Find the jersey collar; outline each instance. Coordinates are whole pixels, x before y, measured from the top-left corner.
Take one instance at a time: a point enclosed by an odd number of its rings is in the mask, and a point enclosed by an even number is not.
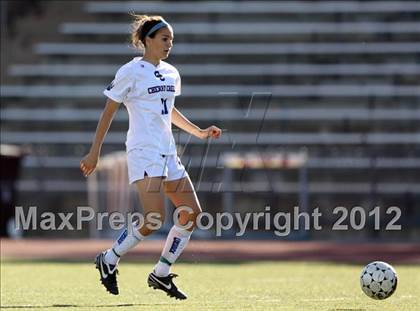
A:
[[[161,62],[156,66],[149,62],[144,60],[141,57],[139,61],[142,67],[147,68],[152,70],[156,70],[160,69],[162,64]]]

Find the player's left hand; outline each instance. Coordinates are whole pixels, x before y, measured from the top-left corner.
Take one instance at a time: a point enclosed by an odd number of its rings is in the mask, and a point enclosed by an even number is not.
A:
[[[222,130],[219,128],[213,125],[201,131],[202,132],[201,139],[205,139],[210,137],[211,138],[220,138],[221,134],[222,134]]]

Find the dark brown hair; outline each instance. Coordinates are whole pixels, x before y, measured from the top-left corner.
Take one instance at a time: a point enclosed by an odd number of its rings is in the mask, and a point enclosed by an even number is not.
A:
[[[141,50],[145,48],[145,39],[146,35],[150,30],[154,26],[164,19],[160,16],[155,16],[139,15],[132,13],[129,14],[135,18],[131,26],[131,42],[134,47]],[[156,33],[156,31],[149,36],[153,39]]]

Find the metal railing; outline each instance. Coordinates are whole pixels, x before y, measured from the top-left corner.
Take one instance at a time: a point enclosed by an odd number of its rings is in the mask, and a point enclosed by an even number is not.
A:
[[[238,2],[232,1],[202,1],[198,6],[196,2],[190,1],[181,1],[172,3],[168,6],[165,2],[155,1],[143,1],[139,2],[135,1],[92,1],[85,4],[85,10],[90,13],[120,13],[125,14],[130,11],[143,12],[156,12],[168,14],[184,13],[199,13],[240,14],[247,13],[251,14],[268,13],[293,13],[316,14],[323,13],[327,14],[334,13],[380,13],[409,12],[420,12],[420,3],[416,1],[311,1],[242,1]]]
[[[291,64],[257,64],[253,63],[241,64],[230,64],[213,63],[211,64],[180,64],[177,68],[183,77],[198,76],[204,77],[209,76],[256,76],[324,76],[339,75],[343,79],[348,76],[377,76],[400,75],[420,75],[420,65],[416,63],[393,63],[371,64],[367,63],[361,64],[307,64],[303,63]],[[109,78],[114,76],[120,65],[100,64],[35,64],[31,65],[23,64],[13,64],[8,69],[8,74],[12,76],[59,77],[100,77]]]

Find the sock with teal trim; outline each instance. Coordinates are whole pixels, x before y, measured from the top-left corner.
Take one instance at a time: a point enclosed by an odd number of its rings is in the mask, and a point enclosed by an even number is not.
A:
[[[130,229],[128,228],[123,231],[119,237],[114,243],[112,247],[108,249],[105,255],[105,262],[112,265],[117,265],[121,256],[127,253],[131,249],[135,247],[140,241],[144,239],[144,238],[138,231],[136,227],[136,223],[133,223]]]
[[[175,262],[187,245],[190,238],[192,232],[181,228],[174,225],[171,229],[169,233],[163,250],[160,258],[154,269],[155,274],[162,277],[166,276],[170,273],[170,269],[171,265]]]

